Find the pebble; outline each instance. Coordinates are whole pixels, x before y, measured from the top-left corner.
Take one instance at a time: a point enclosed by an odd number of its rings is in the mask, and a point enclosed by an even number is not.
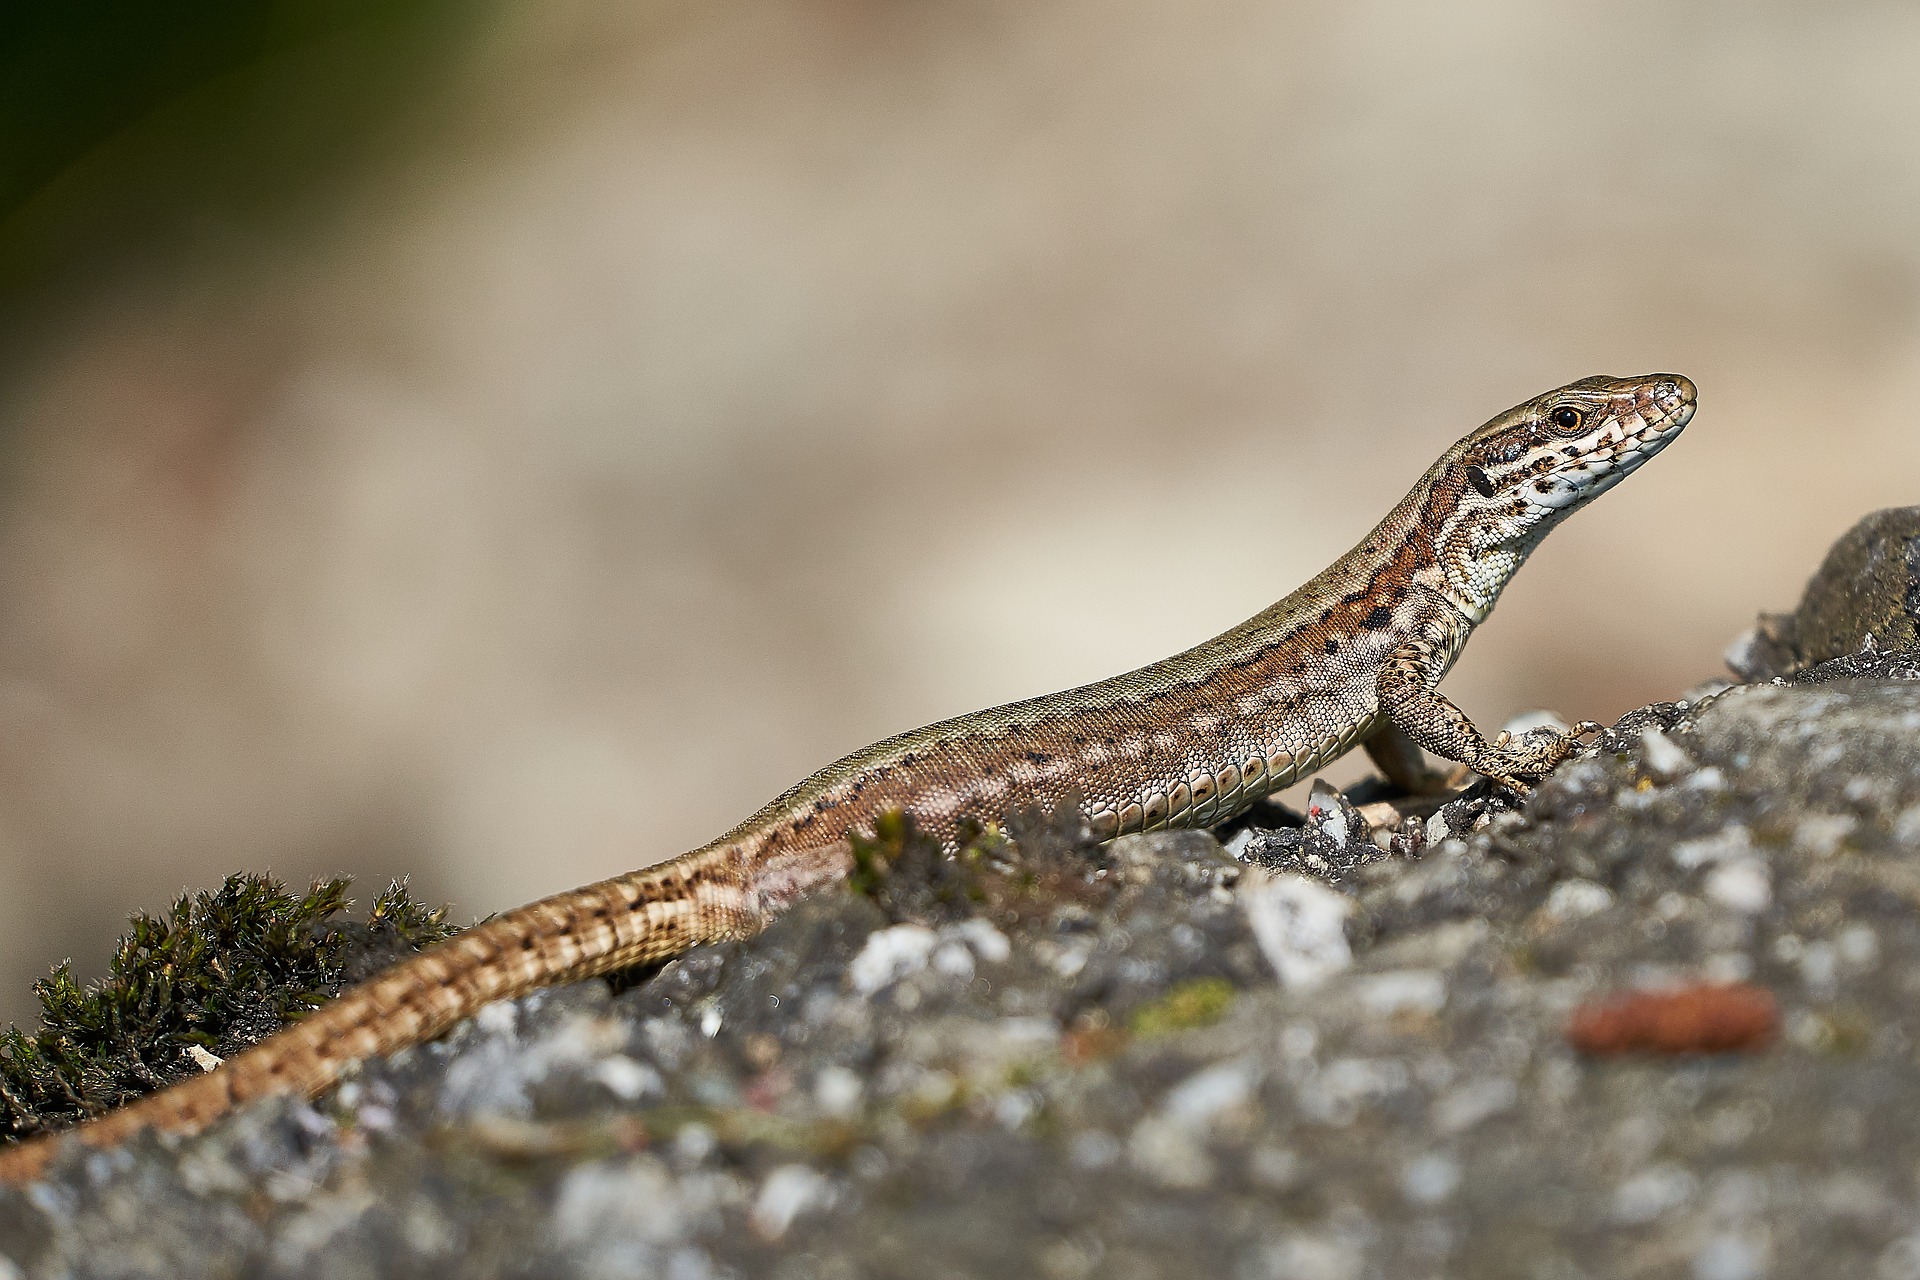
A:
[[[1400,1183],[1403,1195],[1412,1203],[1425,1206],[1437,1205],[1451,1198],[1460,1185],[1463,1175],[1459,1162],[1451,1157],[1432,1152],[1415,1158],[1403,1168]]]
[[[848,967],[848,977],[854,989],[864,995],[871,995],[899,980],[924,968],[940,938],[934,930],[918,924],[901,924],[872,933]]]
[[[1251,868],[1242,877],[1237,895],[1262,953],[1286,987],[1308,989],[1352,965],[1352,955],[1345,933],[1345,923],[1352,910],[1351,900],[1317,880],[1295,873],[1272,875]]]
[[[1353,981],[1354,994],[1363,1008],[1371,1015],[1384,1016],[1406,1013],[1436,1014],[1444,1007],[1447,996],[1446,979],[1440,971],[1423,969],[1392,971],[1362,976]]]
[[[1708,875],[1704,884],[1704,893],[1709,899],[1729,908],[1747,914],[1755,914],[1765,909],[1772,901],[1771,878],[1766,865],[1759,858],[1745,857],[1732,860],[1715,867]]]
[[[1583,919],[1597,914],[1611,906],[1615,899],[1611,890],[1593,881],[1575,878],[1558,882],[1550,892],[1543,906],[1544,913],[1551,917],[1567,920]]]
[[[808,1166],[796,1163],[781,1166],[768,1175],[753,1205],[749,1220],[756,1234],[770,1243],[781,1240],[795,1221],[804,1214],[829,1208],[836,1197],[832,1183],[824,1176]]]
[[[1694,763],[1690,756],[1657,727],[1649,725],[1641,730],[1640,737],[1641,758],[1649,774],[1660,782],[1671,783],[1694,768]]]

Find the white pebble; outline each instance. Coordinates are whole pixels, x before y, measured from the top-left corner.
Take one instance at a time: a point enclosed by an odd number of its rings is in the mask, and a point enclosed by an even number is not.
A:
[[[1096,1171],[1110,1167],[1122,1153],[1121,1142],[1111,1134],[1101,1130],[1087,1130],[1075,1135],[1069,1144],[1069,1159],[1076,1168],[1089,1171]]]
[[[644,1096],[664,1092],[664,1081],[656,1070],[623,1054],[615,1054],[596,1063],[591,1072],[591,1077],[623,1101],[632,1102]]]
[[[956,924],[948,926],[941,931],[942,938],[956,938],[965,943],[980,960],[989,963],[1002,963],[1010,959],[1012,947],[1008,937],[985,918],[973,917]]]
[[[829,1207],[835,1198],[833,1186],[824,1176],[804,1164],[789,1164],[776,1169],[767,1177],[750,1213],[750,1222],[756,1233],[764,1240],[771,1242],[779,1241],[799,1216]]]
[[[1403,1013],[1437,1014],[1445,1003],[1447,995],[1445,978],[1439,971],[1427,969],[1382,972],[1355,979],[1353,985],[1356,998],[1369,1013],[1383,1017]]]
[[[1698,1181],[1693,1174],[1676,1164],[1662,1163],[1648,1167],[1616,1187],[1612,1200],[1610,1217],[1617,1223],[1632,1225],[1648,1223],[1687,1203],[1698,1193]]]
[[[903,924],[874,932],[848,967],[849,977],[855,989],[864,995],[871,995],[896,981],[925,967],[939,939],[933,930],[915,924]]]
[[[1714,863],[1750,856],[1754,851],[1749,831],[1743,824],[1733,823],[1714,835],[1678,843],[1671,847],[1670,855],[1679,867],[1689,870]]]
[[[1893,834],[1898,841],[1909,846],[1920,846],[1920,805],[1915,805],[1904,810],[1896,819],[1893,825]]]
[[[1353,907],[1350,900],[1319,881],[1294,873],[1274,875],[1252,868],[1240,880],[1237,894],[1260,949],[1286,987],[1309,988],[1351,965],[1352,957],[1343,926]]]
[[[1251,1099],[1256,1076],[1254,1068],[1247,1062],[1232,1061],[1207,1068],[1190,1075],[1168,1092],[1161,1107],[1168,1116],[1193,1124],[1206,1123],[1222,1112],[1243,1106]]]
[[[1771,888],[1770,875],[1766,865],[1757,858],[1740,858],[1716,867],[1707,877],[1704,886],[1706,896],[1717,903],[1745,914],[1755,914],[1765,909],[1771,902]]]
[[[1640,736],[1642,758],[1650,775],[1662,782],[1672,782],[1695,767],[1692,759],[1659,728],[1649,725],[1642,729]]]
[[[1462,1181],[1462,1170],[1457,1160],[1437,1153],[1430,1153],[1415,1158],[1406,1164],[1401,1175],[1402,1194],[1412,1203],[1423,1205],[1434,1205],[1444,1202],[1452,1196]]]
[[[1767,1272],[1769,1248],[1763,1231],[1757,1227],[1743,1232],[1729,1231],[1709,1236],[1692,1258],[1692,1272],[1694,1280],[1754,1280]]]
[[[1752,959],[1742,952],[1720,952],[1707,956],[1702,965],[1702,976],[1708,981],[1721,984],[1744,982],[1751,978],[1754,968]]]
[[[1345,1240],[1306,1235],[1293,1235],[1265,1250],[1261,1274],[1286,1280],[1359,1280],[1364,1273],[1365,1259],[1355,1244]]]
[[[1867,924],[1854,924],[1843,930],[1836,939],[1835,944],[1841,958],[1854,968],[1865,968],[1871,966],[1878,958],[1879,946],[1876,932]]]
[[[1200,1190],[1211,1184],[1216,1174],[1215,1164],[1205,1149],[1195,1128],[1176,1119],[1157,1113],[1142,1120],[1134,1127],[1127,1144],[1129,1162],[1135,1170],[1169,1189]]]
[[[965,982],[970,981],[974,975],[976,968],[973,952],[960,942],[950,942],[937,947],[931,954],[930,967],[937,973]]]
[[[517,1022],[517,1005],[511,1001],[499,1001],[485,1006],[474,1016],[474,1022],[478,1030],[489,1035],[509,1035],[514,1032]]]
[[[1793,841],[1796,851],[1816,857],[1832,857],[1858,826],[1858,819],[1849,814],[1811,814],[1801,818],[1794,828]]]
[[[847,1118],[856,1114],[861,1106],[865,1089],[864,1083],[858,1075],[845,1067],[831,1065],[821,1069],[814,1079],[814,1100],[823,1112],[839,1118]]]
[[[1543,908],[1546,915],[1564,920],[1581,919],[1595,915],[1611,906],[1614,901],[1614,894],[1604,886],[1589,880],[1576,878],[1562,881],[1554,886],[1547,898]]]
[[[1471,1081],[1456,1088],[1438,1100],[1433,1109],[1434,1126],[1444,1133],[1457,1133],[1472,1127],[1486,1119],[1511,1109],[1518,1100],[1518,1088],[1511,1079],[1496,1076]]]

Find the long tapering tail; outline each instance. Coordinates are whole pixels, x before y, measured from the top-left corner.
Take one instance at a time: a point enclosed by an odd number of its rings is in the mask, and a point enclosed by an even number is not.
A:
[[[316,1095],[337,1082],[349,1064],[430,1039],[495,1000],[510,998],[561,980],[573,981],[672,956],[698,944],[751,935],[762,926],[762,914],[742,846],[724,841],[647,868],[541,900],[495,918],[394,966],[208,1073],[174,1085],[73,1130],[72,1136],[94,1147],[110,1147],[146,1128],[181,1134],[198,1133],[246,1101],[277,1094]],[[0,1182],[17,1185],[38,1179],[67,1133],[30,1139],[0,1151]]]

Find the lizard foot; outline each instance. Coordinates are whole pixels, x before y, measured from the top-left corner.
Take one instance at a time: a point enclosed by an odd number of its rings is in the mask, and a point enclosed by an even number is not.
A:
[[[1503,731],[1470,763],[1473,769],[1514,792],[1523,799],[1532,793],[1531,780],[1542,778],[1583,746],[1582,737],[1602,731],[1602,726],[1584,720],[1566,734],[1537,729],[1516,740],[1510,733]]]

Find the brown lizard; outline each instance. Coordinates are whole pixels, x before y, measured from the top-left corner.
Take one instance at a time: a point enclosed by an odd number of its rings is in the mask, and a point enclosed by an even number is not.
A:
[[[1520,790],[1575,750],[1580,733],[1488,741],[1436,686],[1518,567],[1553,525],[1612,486],[1672,440],[1692,417],[1696,390],[1684,376],[1592,377],[1534,398],[1491,420],[1447,450],[1362,542],[1305,585],[1242,625],[1172,658],[1094,684],[952,719],[881,741],[820,770],[714,842],[671,860],[514,909],[396,965],[206,1074],[177,1084],[78,1128],[75,1137],[102,1148],[144,1129],[196,1133],[244,1102],[274,1094],[318,1095],[351,1063],[429,1040],[491,1001],[672,956],[698,944],[752,936],[795,899],[845,878],[852,864],[851,835],[871,834],[876,816],[901,809],[952,851],[966,820],[992,820],[1014,808],[1076,799],[1094,836],[1216,824],[1364,742],[1384,764],[1417,759],[1408,742]],[[58,1134],[0,1150],[0,1180],[19,1184],[37,1177],[57,1147]]]

